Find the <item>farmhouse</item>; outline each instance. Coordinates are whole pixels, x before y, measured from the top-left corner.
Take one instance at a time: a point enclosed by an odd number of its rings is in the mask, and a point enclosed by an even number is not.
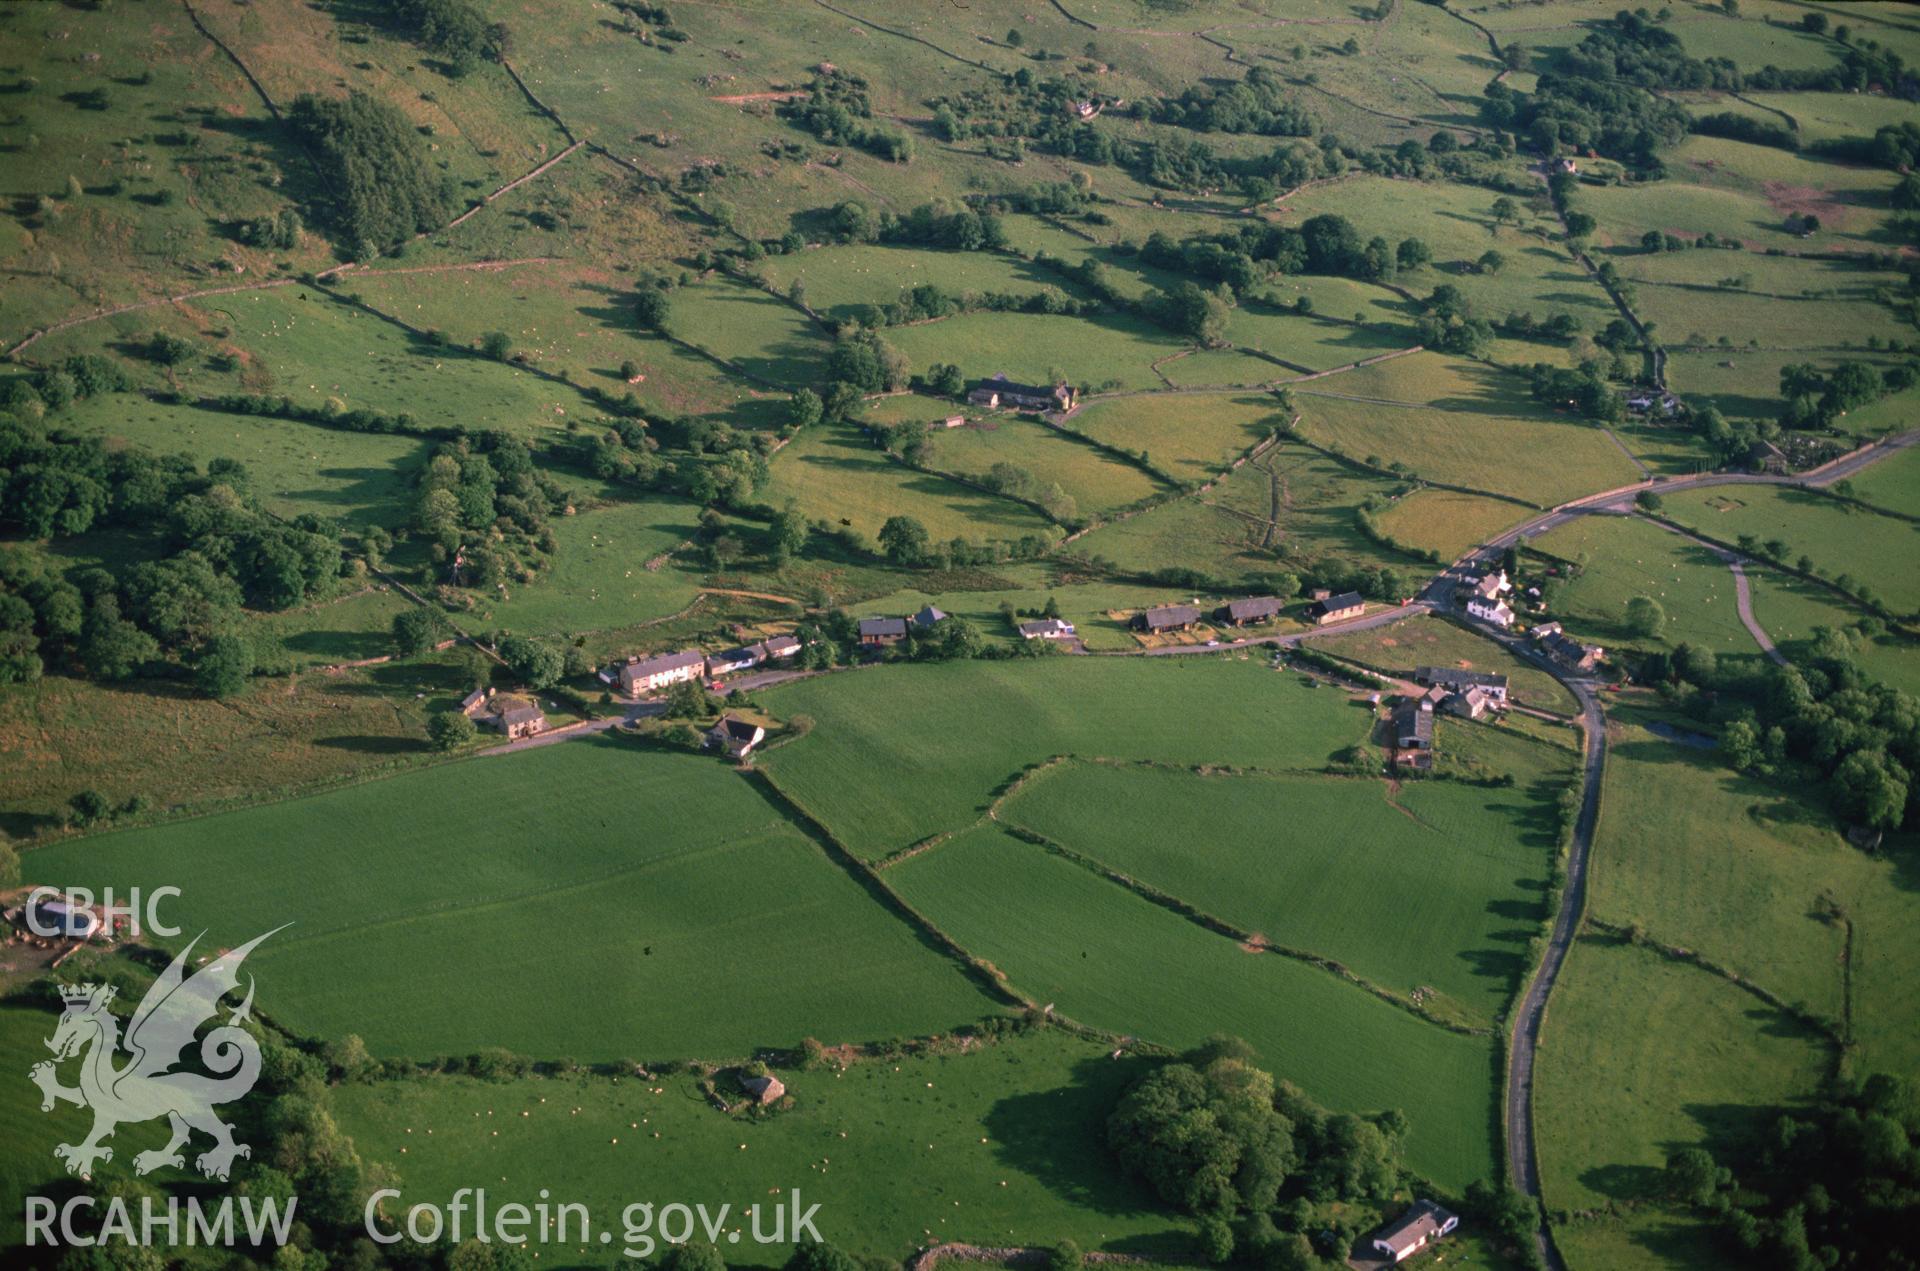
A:
[[[1135,615],[1132,622],[1135,629],[1149,633],[1189,630],[1200,619],[1199,609],[1189,605],[1170,605],[1146,609]]]
[[[930,628],[949,617],[946,612],[929,603],[911,617],[911,621],[916,627],[925,628]]]
[[[1473,584],[1472,595],[1476,598],[1486,601],[1492,601],[1511,591],[1511,585],[1504,570],[1480,576]]]
[[[1076,636],[1076,627],[1057,618],[1046,618],[1019,624],[1017,630],[1023,639],[1066,639]]]
[[[1283,603],[1277,596],[1247,598],[1233,601],[1216,609],[1213,616],[1215,621],[1234,626],[1242,626],[1252,623],[1261,623],[1273,620],[1282,611]]]
[[[858,639],[863,647],[876,648],[897,644],[905,638],[907,631],[907,621],[901,618],[878,617],[861,619],[858,624]]]
[[[1358,592],[1347,592],[1315,600],[1308,608],[1306,616],[1317,625],[1323,625],[1359,616],[1364,610],[1364,600]]]
[[[1477,595],[1468,599],[1467,606],[1468,615],[1502,628],[1510,628],[1515,618],[1514,612],[1504,599],[1487,599]]]
[[[764,1106],[774,1103],[786,1095],[786,1087],[778,1078],[770,1075],[743,1078],[741,1084],[744,1090],[759,1104]]]
[[[500,710],[490,718],[490,722],[510,739],[532,736],[546,730],[546,721],[544,715],[537,706],[526,703],[515,703]]]
[[[1536,629],[1533,634],[1543,652],[1564,667],[1574,671],[1587,672],[1594,670],[1604,658],[1604,650],[1599,646],[1585,644],[1566,635],[1557,622]]]
[[[622,692],[629,694],[650,692],[676,683],[697,679],[704,674],[707,660],[704,651],[697,649],[686,649],[675,653],[660,655],[651,658],[630,660],[612,673]]]
[[[1495,706],[1494,698],[1482,688],[1475,686],[1464,691],[1450,694],[1443,705],[1452,713],[1473,720],[1478,720],[1490,709]]]
[[[1443,1238],[1458,1228],[1458,1217],[1431,1201],[1422,1199],[1418,1201],[1394,1222],[1380,1231],[1371,1242],[1374,1250],[1389,1257],[1394,1264],[1403,1262],[1430,1244]]]
[[[765,728],[732,715],[723,715],[707,733],[707,747],[721,750],[730,757],[743,758],[765,739]]]
[[[1077,391],[1064,382],[1048,387],[1025,385],[1010,381],[1004,373],[998,373],[976,385],[968,394],[969,403],[990,408],[1009,407],[1034,411],[1071,410],[1077,403]]]
[[[1508,677],[1502,674],[1429,666],[1415,667],[1413,678],[1416,683],[1426,686],[1441,687],[1456,695],[1473,689],[1479,689],[1492,702],[1505,703],[1508,693]]]

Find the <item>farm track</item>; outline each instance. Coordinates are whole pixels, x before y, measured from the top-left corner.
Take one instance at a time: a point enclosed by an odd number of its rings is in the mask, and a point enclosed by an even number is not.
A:
[[[1746,561],[1741,555],[1669,524],[1643,516],[1637,519],[1649,521],[1667,531],[1704,548],[1726,564],[1734,579],[1736,606],[1739,618],[1764,655],[1776,665],[1785,666],[1789,661],[1777,648],[1768,634],[1756,619],[1752,609],[1750,583],[1744,568]]]

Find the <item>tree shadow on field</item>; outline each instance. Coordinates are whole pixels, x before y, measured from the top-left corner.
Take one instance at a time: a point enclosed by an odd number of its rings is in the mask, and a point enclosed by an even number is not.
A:
[[[1013,1095],[994,1104],[983,1120],[999,1160],[1042,1184],[1056,1196],[1078,1208],[1112,1216],[1166,1213],[1166,1208],[1147,1186],[1117,1170],[1106,1140],[1106,1121],[1127,1089],[1155,1068],[1155,1062],[1132,1054],[1116,1060],[1101,1055],[1074,1062],[1071,1082],[1054,1089]],[[1192,1238],[1176,1225],[1180,1221],[1169,1214],[1167,1231],[1138,1236],[1124,1242],[1127,1252],[1168,1255],[1189,1253]]]

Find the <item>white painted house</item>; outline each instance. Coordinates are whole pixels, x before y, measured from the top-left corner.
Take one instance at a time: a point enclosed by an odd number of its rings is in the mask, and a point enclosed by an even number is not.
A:
[[[1371,1243],[1375,1251],[1384,1255],[1397,1265],[1454,1231],[1459,1223],[1458,1217],[1430,1200],[1418,1201],[1396,1221],[1379,1232]]]
[[[687,649],[674,653],[630,661],[615,670],[614,677],[623,693],[632,694],[651,692],[681,682],[698,679],[704,674],[707,660],[704,651],[697,649]]]

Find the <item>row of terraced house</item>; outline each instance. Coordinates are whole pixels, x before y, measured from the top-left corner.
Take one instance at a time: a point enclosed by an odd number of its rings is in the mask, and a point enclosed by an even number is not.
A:
[[[657,691],[682,682],[717,678],[722,675],[748,670],[771,663],[789,661],[801,651],[802,643],[793,636],[781,635],[714,654],[695,648],[628,660],[601,670],[598,679],[626,695],[638,696]]]

